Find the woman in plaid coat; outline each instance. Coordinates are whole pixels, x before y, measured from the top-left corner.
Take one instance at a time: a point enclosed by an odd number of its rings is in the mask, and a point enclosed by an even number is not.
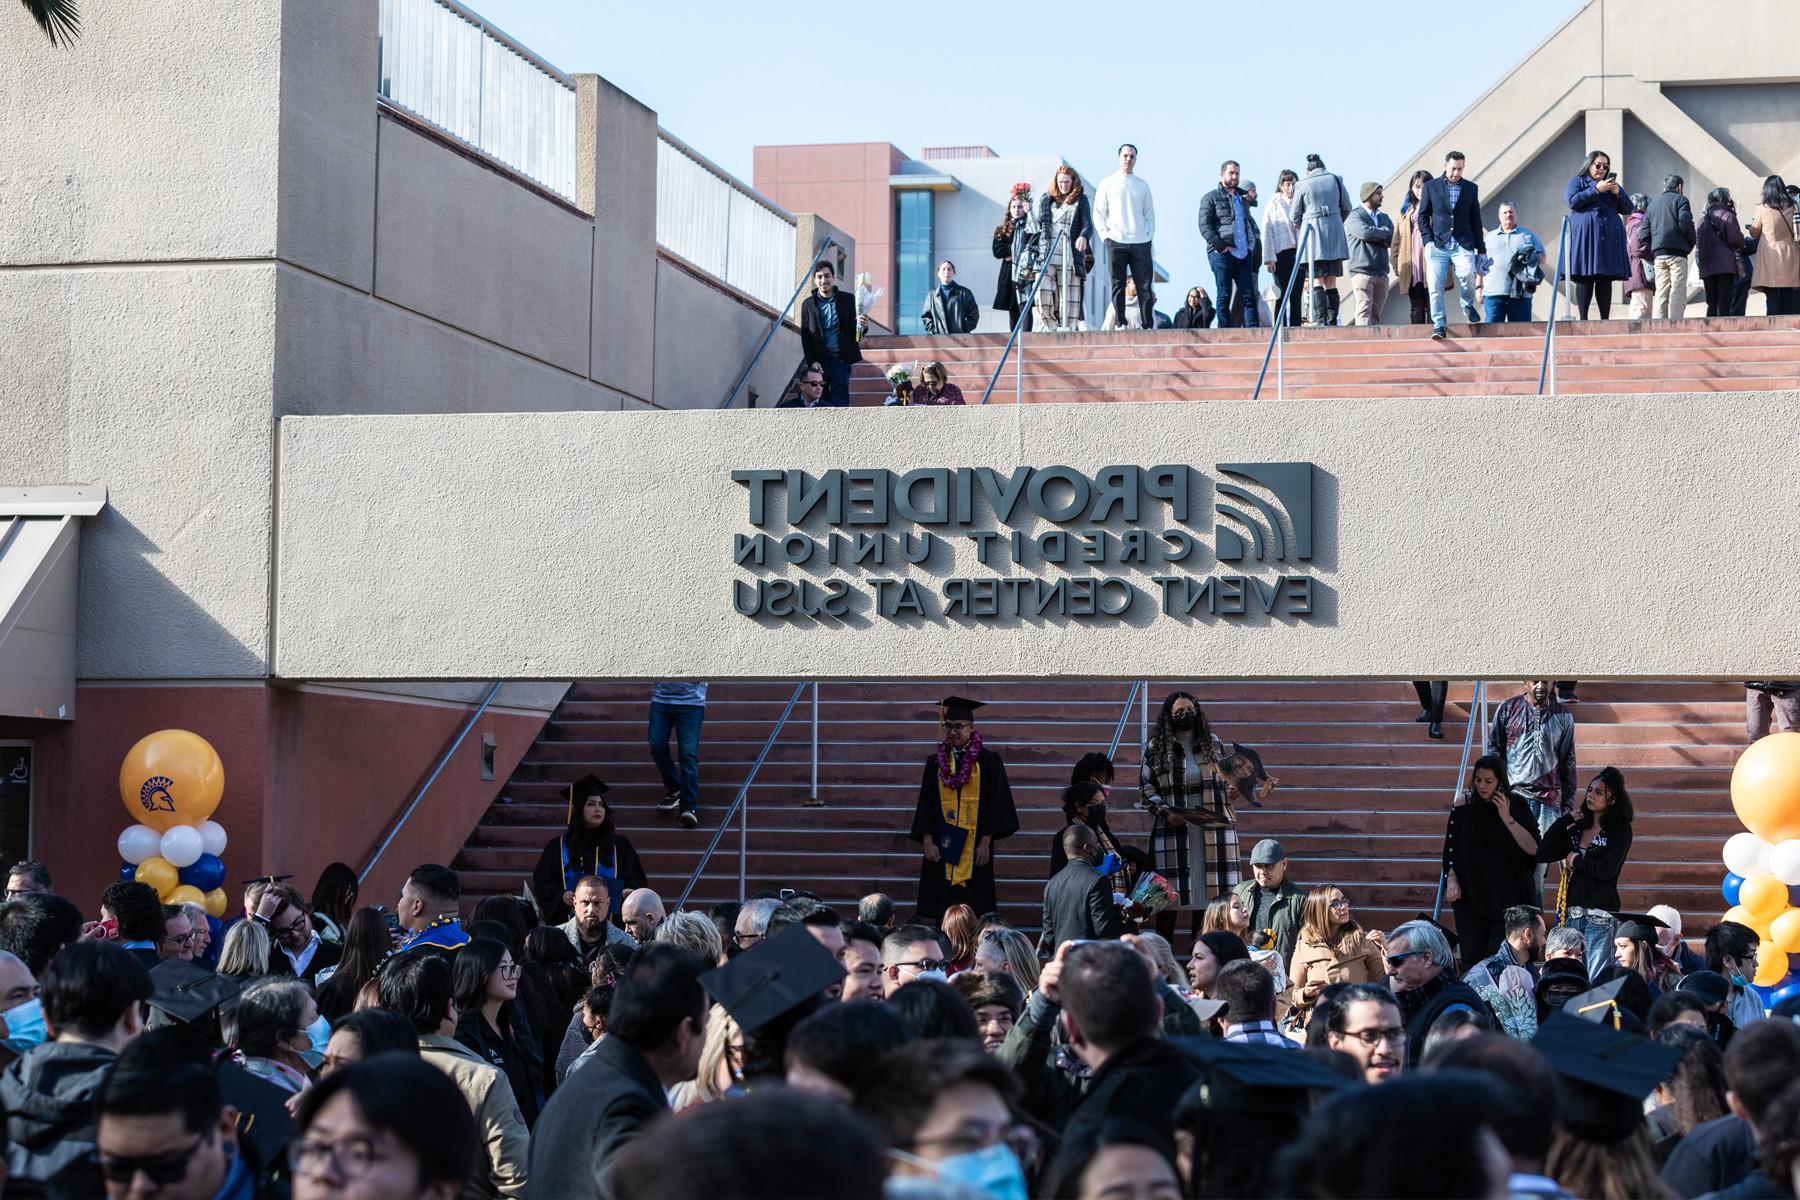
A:
[[[1180,908],[1198,910],[1212,897],[1230,890],[1238,880],[1238,848],[1234,811],[1223,783],[1216,783],[1217,769],[1227,754],[1192,695],[1178,690],[1165,698],[1154,729],[1143,751],[1140,775],[1140,805],[1152,814],[1151,851],[1155,869],[1175,888]],[[1158,915],[1158,925],[1173,930],[1175,908]]]

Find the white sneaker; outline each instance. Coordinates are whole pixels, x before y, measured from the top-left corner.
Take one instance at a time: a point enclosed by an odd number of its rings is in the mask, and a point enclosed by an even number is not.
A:
[[[1074,328],[1076,332],[1089,332],[1088,327],[1085,321],[1083,320],[1077,322]]]

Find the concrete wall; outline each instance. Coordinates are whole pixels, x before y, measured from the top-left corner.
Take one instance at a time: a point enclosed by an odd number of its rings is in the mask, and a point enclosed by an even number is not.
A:
[[[691,678],[1028,677],[1370,677],[1761,678],[1792,663],[1800,645],[1787,605],[1800,571],[1767,537],[1800,519],[1788,474],[1800,441],[1800,393],[1584,398],[1578,406],[1529,398],[1442,400],[1424,417],[1416,401],[1179,405],[1038,405],[943,410],[924,423],[904,412],[532,414],[438,418],[288,418],[283,427],[278,669],[308,678]],[[860,573],[825,566],[736,568],[732,536],[754,532],[734,470],[958,466],[1155,465],[1171,457],[1203,471],[1188,524],[1202,548],[1212,546],[1209,479],[1217,462],[1314,462],[1317,493],[1312,561],[1283,571],[1315,579],[1316,619],[1176,617],[1158,612],[1152,566],[984,568],[967,537],[951,536],[923,566],[889,568],[935,592],[946,576],[1121,574],[1147,592],[1121,620],[886,618],[861,598],[841,620],[761,621],[732,611],[733,580],[860,578]],[[1196,574],[1231,574],[1200,550]],[[1521,562],[1543,586],[1513,587]],[[592,629],[631,628],[630,638],[594,638]],[[1548,485],[1545,463],[1577,464]],[[355,518],[380,504],[389,516],[378,523]],[[977,525],[995,528],[986,504],[977,504]],[[360,634],[379,621],[379,642]]]

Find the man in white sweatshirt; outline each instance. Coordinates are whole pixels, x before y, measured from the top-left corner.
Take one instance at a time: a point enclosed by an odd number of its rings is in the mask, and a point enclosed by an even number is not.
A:
[[[1134,174],[1138,148],[1128,143],[1121,145],[1118,152],[1119,169],[1099,183],[1093,207],[1094,224],[1106,247],[1110,266],[1111,298],[1115,326],[1125,326],[1125,282],[1128,270],[1134,285],[1143,329],[1154,328],[1153,261],[1152,246],[1155,224],[1153,203],[1149,186]]]

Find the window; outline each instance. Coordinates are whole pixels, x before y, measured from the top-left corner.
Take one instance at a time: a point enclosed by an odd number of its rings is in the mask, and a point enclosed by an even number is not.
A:
[[[922,334],[926,332],[919,314],[934,283],[933,194],[930,190],[910,190],[897,193],[898,231],[896,254],[897,295],[896,304],[896,332],[902,334]]]

